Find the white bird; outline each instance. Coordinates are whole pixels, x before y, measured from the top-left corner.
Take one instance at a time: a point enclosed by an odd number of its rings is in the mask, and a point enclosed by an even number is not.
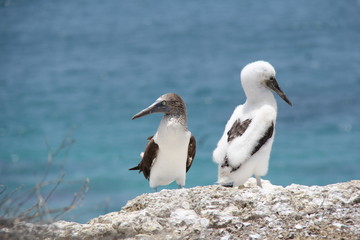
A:
[[[262,187],[260,177],[267,174],[270,155],[275,133],[275,127],[277,112],[277,104],[272,92],[272,90],[291,106],[291,102],[280,88],[275,77],[275,71],[272,65],[264,61],[256,61],[245,66],[240,74],[241,83],[247,99],[245,103],[236,107],[231,117],[226,124],[224,132],[213,153],[213,159],[218,165],[218,183],[224,186],[232,187],[236,187],[244,184],[251,176],[255,175],[258,186]]]
[[[140,154],[142,160],[137,166],[128,170],[138,170],[143,173],[145,178],[149,180],[150,187],[157,191],[157,187],[161,185],[167,185],[175,181],[181,189],[185,185],[186,177],[186,173],[191,167],[196,151],[196,142],[194,137],[187,128],[187,123],[186,106],[182,98],[176,94],[172,93],[163,95],[147,108],[134,115],[132,120],[153,113],[165,113],[154,136],[148,138],[149,141],[146,146],[145,152]]]

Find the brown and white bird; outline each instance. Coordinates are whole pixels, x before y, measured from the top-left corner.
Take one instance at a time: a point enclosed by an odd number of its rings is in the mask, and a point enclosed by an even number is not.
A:
[[[272,65],[264,61],[256,61],[245,66],[241,72],[240,76],[242,85],[247,98],[245,103],[236,107],[232,115],[226,124],[224,132],[213,153],[213,159],[218,165],[218,183],[224,186],[234,187],[242,185],[254,174],[257,181],[257,185],[261,187],[261,181],[260,177],[267,174],[270,155],[275,133],[275,127],[277,112],[277,104],[272,92],[276,93],[286,102],[290,105],[292,105],[290,101],[280,88],[275,77],[275,71]]]
[[[150,187],[157,191],[157,187],[161,185],[167,185],[175,181],[180,188],[184,187],[186,180],[186,173],[190,168],[194,159],[196,151],[196,142],[194,137],[187,128],[187,120],[186,107],[185,103],[181,97],[174,93],[168,93],[157,99],[152,105],[133,116],[132,120],[153,113],[165,113],[154,136],[148,138],[149,141],[144,152],[140,154],[142,161],[136,166],[128,170],[138,170],[143,173],[145,178],[149,180]]]

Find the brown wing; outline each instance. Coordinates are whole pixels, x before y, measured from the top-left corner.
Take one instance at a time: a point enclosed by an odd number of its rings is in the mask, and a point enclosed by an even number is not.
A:
[[[154,160],[156,159],[159,147],[158,146],[155,142],[154,139],[150,138],[152,139],[147,143],[145,151],[141,162],[135,167],[128,169],[131,170],[139,170],[139,172],[143,172],[145,178],[149,180],[151,167]]]
[[[189,170],[193,162],[196,152],[196,141],[194,136],[192,135],[189,142],[188,151],[186,166],[186,173]]]
[[[234,123],[230,130],[227,132],[228,138],[228,142],[230,142],[235,138],[243,135],[243,134],[246,130],[250,124],[252,120],[250,119],[246,119],[246,120],[241,122],[240,118],[239,120],[238,118]]]

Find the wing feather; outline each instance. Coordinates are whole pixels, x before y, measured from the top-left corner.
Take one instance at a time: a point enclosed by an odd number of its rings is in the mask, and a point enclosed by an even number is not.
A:
[[[243,121],[242,121],[239,119],[237,119],[234,123],[231,128],[227,133],[228,137],[228,142],[231,142],[234,138],[244,135],[242,134],[246,131],[252,120],[251,119],[247,119]]]
[[[258,138],[256,137],[256,133],[251,134],[245,131],[251,128],[253,132],[255,126],[249,127],[253,119],[247,119],[241,122],[238,118],[234,123],[229,131],[227,132],[229,144],[233,144],[237,140],[236,145],[230,147],[233,149],[228,149],[228,151],[224,158],[223,162],[222,167],[231,166],[234,172],[245,162],[253,155],[258,152],[265,143],[273,136],[274,128],[274,122],[272,121],[270,126],[261,134],[262,136]],[[242,139],[245,132],[248,137],[252,135],[252,137],[247,139],[248,140]],[[239,141],[241,141],[242,145],[238,145]]]
[[[149,180],[150,175],[150,171],[154,160],[156,159],[159,147],[157,145],[152,137],[150,137],[149,141],[146,146],[145,152],[144,152],[142,160],[136,167],[128,169],[131,170],[139,170],[139,172],[143,172],[145,178]]]
[[[260,150],[260,149],[268,140],[269,139],[272,137],[274,130],[274,123],[273,121],[267,130],[264,135],[261,139],[259,139],[258,143],[254,148],[251,154],[251,156],[255,154],[256,152]]]
[[[196,152],[196,141],[194,136],[192,135],[189,142],[188,151],[186,166],[186,173],[189,170],[193,162]]]

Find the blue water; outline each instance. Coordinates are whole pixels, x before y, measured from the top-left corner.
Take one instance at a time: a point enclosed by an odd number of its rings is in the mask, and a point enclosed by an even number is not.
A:
[[[0,0],[0,183],[12,189],[21,184],[31,186],[40,180],[47,165],[48,145],[53,152],[63,139],[75,139],[75,143],[55,159],[48,180],[55,179],[59,172],[65,172],[64,182],[50,202],[55,205],[67,205],[82,183],[71,181],[90,179],[89,191],[79,207],[65,216],[64,219],[84,222],[97,215],[119,210],[129,199],[146,192],[152,192],[143,176],[127,170],[137,164],[146,143],[146,138],[156,131],[161,115],[154,115],[131,121],[133,115],[166,92],[175,92],[181,95],[187,103],[189,128],[197,138],[198,147],[195,161],[187,176],[187,187],[214,184],[218,169],[211,159],[212,152],[233,109],[245,100],[239,79],[239,73],[243,66],[254,60],[267,60],[276,68],[279,84],[293,103],[293,108],[277,97],[279,109],[276,136],[271,157],[269,172],[265,178],[276,184],[285,186],[294,183],[310,185],[322,185],[360,178],[360,1],[288,1],[142,1],[138,0],[120,1],[115,0],[99,1]],[[177,188],[172,184],[166,188]]]

